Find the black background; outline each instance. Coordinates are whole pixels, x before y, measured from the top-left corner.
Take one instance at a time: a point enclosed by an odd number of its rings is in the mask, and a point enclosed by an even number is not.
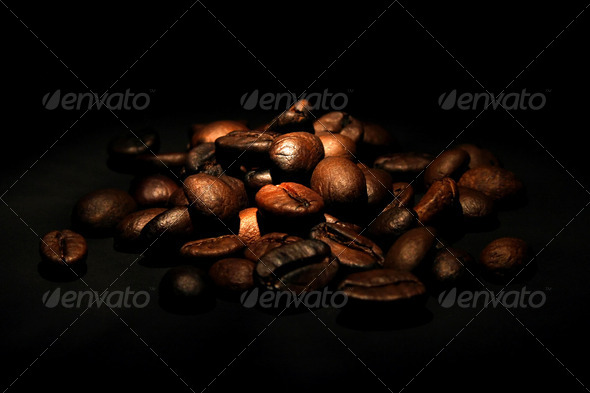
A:
[[[9,0],[0,10],[3,57],[1,106],[4,120],[1,189],[3,194],[0,278],[1,338],[6,360],[0,376],[0,388],[26,392],[34,388],[78,390],[188,390],[181,378],[196,392],[251,388],[292,391],[351,390],[362,384],[369,391],[411,391],[433,388],[463,391],[541,389],[558,384],[566,391],[583,391],[590,383],[587,372],[588,232],[588,200],[587,141],[588,75],[587,42],[589,22],[585,3],[492,2],[415,3],[364,2],[347,5],[340,2],[238,3],[217,2],[161,4],[138,2],[66,2],[29,5]],[[492,232],[467,235],[458,244],[475,254],[494,237],[509,235],[525,237],[539,254],[535,276],[511,285],[511,289],[543,290],[548,300],[542,309],[485,309],[444,309],[430,297],[427,320],[374,329],[350,326],[338,319],[338,310],[307,311],[273,320],[273,316],[220,299],[210,313],[192,316],[173,315],[158,307],[156,287],[165,269],[145,267],[132,255],[113,252],[109,239],[90,239],[89,269],[83,280],[95,290],[116,289],[150,290],[153,299],[146,309],[91,309],[79,317],[83,309],[45,308],[40,300],[47,290],[86,290],[83,282],[57,283],[43,279],[37,272],[37,235],[69,225],[70,208],[78,197],[90,190],[110,186],[126,188],[130,177],[107,170],[105,145],[115,133],[148,125],[156,127],[162,135],[164,152],[184,149],[187,127],[193,123],[226,118],[268,120],[276,112],[246,111],[239,106],[242,95],[252,91],[284,93],[286,87],[295,94],[327,90],[347,93],[349,113],[387,125],[406,148],[438,153],[450,143],[475,142],[490,148],[528,184],[529,205],[500,214],[502,226]],[[456,89],[461,92],[501,91],[516,78],[507,91],[544,92],[547,106],[537,111],[488,110],[477,117],[479,111],[442,110],[437,104],[440,94]],[[118,80],[112,91],[149,92],[152,101],[145,111],[88,111],[46,110],[40,101],[49,91],[102,93]],[[502,288],[486,283],[492,291]]]

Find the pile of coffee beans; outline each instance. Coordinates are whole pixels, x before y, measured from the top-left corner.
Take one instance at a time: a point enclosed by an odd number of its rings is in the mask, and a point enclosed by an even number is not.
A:
[[[379,125],[362,121],[344,112],[330,112],[316,119],[303,99],[265,125],[251,128],[246,122],[225,120],[192,126],[186,151],[159,154],[160,136],[152,129],[117,137],[108,144],[108,167],[118,172],[135,174],[128,190],[103,189],[90,192],[75,203],[72,214],[72,230],[52,231],[44,236],[39,246],[43,265],[65,273],[85,263],[88,248],[84,237],[112,237],[117,251],[143,254],[144,258],[163,259],[177,263],[161,279],[160,298],[179,307],[202,305],[211,294],[230,295],[258,287],[274,291],[293,291],[298,294],[327,287],[341,290],[357,305],[415,303],[432,292],[464,283],[474,271],[483,273],[489,280],[508,281],[528,263],[529,248],[520,238],[500,238],[486,246],[477,259],[451,244],[464,233],[493,227],[497,210],[523,200],[523,184],[515,174],[504,168],[492,152],[472,144],[462,144],[433,157],[430,153],[401,151],[393,136]]]

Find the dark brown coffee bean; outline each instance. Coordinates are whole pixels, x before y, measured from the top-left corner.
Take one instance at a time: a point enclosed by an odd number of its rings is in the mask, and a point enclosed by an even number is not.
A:
[[[481,252],[479,258],[479,264],[484,268],[485,272],[497,278],[503,278],[518,272],[519,269],[524,268],[528,260],[529,248],[526,242],[522,239],[510,237],[503,237],[495,240],[488,244]]]
[[[127,192],[117,189],[101,189],[87,194],[78,200],[73,210],[72,219],[74,226],[84,233],[101,236],[111,234],[119,222],[126,216],[135,210],[137,206],[133,198]]]
[[[141,241],[151,247],[156,241],[160,244],[167,245],[171,243],[175,244],[179,243],[182,244],[193,234],[195,230],[188,208],[179,206],[173,207],[157,215],[145,225],[141,232]]]
[[[321,241],[313,240],[303,240],[279,247],[268,252],[258,261],[255,271],[258,281],[269,289],[286,290],[292,291],[298,294],[304,292],[316,290],[326,286],[334,277],[338,269],[338,262],[331,259],[330,247]]]
[[[385,258],[384,267],[405,271],[414,271],[423,260],[434,250],[436,231],[433,227],[418,227],[410,230],[397,239],[387,253]]]
[[[353,223],[342,221],[338,218],[324,212],[324,216],[325,222],[330,223],[335,223],[339,225],[350,229],[358,233],[362,232],[364,228],[360,226]]]
[[[270,251],[281,246],[297,242],[303,240],[302,238],[284,233],[273,232],[266,234],[255,241],[244,251],[244,256],[251,261],[258,262],[260,258]]]
[[[221,220],[225,220],[237,215],[241,208],[242,200],[227,183],[216,177],[204,174],[197,174],[189,176],[185,179],[183,188],[186,196],[191,204],[191,209],[204,216],[211,217],[217,217]]]
[[[188,151],[185,164],[187,174],[206,173],[216,166],[217,163],[215,153],[215,143],[203,143],[194,147]]]
[[[394,207],[382,212],[368,227],[368,231],[371,236],[385,244],[391,244],[391,242],[411,228],[415,223],[415,219],[414,215],[410,209],[403,207]]]
[[[232,235],[226,235],[217,237],[194,240],[185,243],[180,249],[180,255],[188,259],[198,262],[210,262],[232,256],[244,249],[245,245],[238,236]]]
[[[362,144],[370,148],[380,149],[389,148],[395,145],[395,140],[391,134],[384,128],[380,125],[370,122],[363,122],[364,136],[363,134]]]
[[[261,231],[260,226],[258,220],[258,209],[253,207],[242,210],[239,213],[239,231],[238,235],[243,242],[247,245],[249,245],[261,238]]]
[[[70,230],[64,230],[60,231],[56,230],[50,232],[43,236],[39,246],[39,250],[42,260],[55,266],[69,267],[84,262],[86,258],[88,250],[86,241],[83,236]]]
[[[173,307],[183,308],[189,306],[194,306],[203,302],[208,295],[209,287],[205,278],[205,273],[201,270],[192,266],[179,266],[168,270],[161,280],[159,288],[159,293],[161,301],[165,304],[169,304]]]
[[[161,153],[157,155],[146,153],[141,155],[136,158],[134,164],[139,172],[163,172],[168,174],[172,171],[178,170],[185,165],[187,158],[187,152],[172,152],[170,153]]]
[[[417,277],[408,272],[391,269],[376,269],[368,271],[354,273],[345,278],[340,284],[338,289],[346,294],[351,299],[369,302],[393,302],[407,300],[424,296],[426,292],[424,285],[419,281]]]
[[[269,151],[269,155],[274,167],[284,175],[299,176],[310,173],[315,167],[324,157],[324,150],[321,140],[316,136],[312,134],[304,132],[294,132],[277,137],[273,142]]]
[[[166,208],[150,208],[132,213],[125,217],[117,226],[114,238],[114,248],[119,251],[142,252],[148,244],[144,244],[140,235],[143,229],[153,218],[167,210]]]
[[[214,143],[219,138],[228,134],[233,131],[242,130],[249,130],[242,122],[230,120],[221,120],[212,122],[200,127],[193,128],[194,132],[191,138],[191,146],[193,147],[202,143]]]
[[[424,175],[424,180],[427,187],[433,184],[437,180],[441,180],[446,177],[450,177],[456,180],[467,170],[470,157],[466,151],[458,148],[446,150],[436,158],[432,162],[425,170]]]
[[[274,217],[290,219],[304,218],[320,214],[324,207],[324,202],[321,196],[311,189],[297,183],[287,182],[277,185],[269,185],[265,186],[258,191],[255,198],[258,207],[262,213]]]
[[[378,208],[380,209],[384,207],[392,195],[391,191],[393,182],[389,173],[383,170],[374,168],[369,168],[365,165],[360,163],[358,165],[361,169],[365,177],[369,207]]]
[[[273,181],[270,169],[262,169],[260,170],[256,170],[247,172],[244,177],[244,182],[247,188],[254,190],[258,190],[266,185],[273,184]]]
[[[367,204],[367,190],[365,177],[362,170],[351,161],[347,159],[336,157],[328,157],[321,161],[314,170],[311,179],[311,188],[322,196],[327,207],[330,207],[337,210],[354,208],[358,208]]]
[[[382,265],[384,259],[382,250],[371,240],[348,228],[335,223],[321,223],[310,230],[310,238],[322,241],[330,247],[332,258],[337,258],[341,266],[353,269],[367,270]]]
[[[354,159],[356,152],[356,144],[349,138],[341,134],[337,134],[328,132],[319,132],[315,134],[320,138],[324,148],[324,153],[325,157],[339,157],[351,159]]]
[[[215,142],[215,150],[218,161],[226,168],[235,163],[249,165],[260,165],[268,162],[270,148],[272,143],[280,134],[272,131],[234,131],[224,136],[219,138]]]
[[[459,187],[459,202],[461,206],[463,216],[468,219],[478,219],[490,216],[493,212],[494,208],[494,204],[493,200],[481,192],[476,190],[464,187]]]
[[[294,104],[286,111],[285,111],[278,116],[265,127],[267,130],[280,132],[282,133],[297,132],[301,131],[314,133],[313,124],[313,120],[314,118],[310,111],[311,106],[307,100],[301,99]]]
[[[415,206],[414,209],[417,214],[418,220],[423,223],[427,223],[446,210],[456,205],[459,195],[458,188],[454,180],[450,178],[445,178],[441,180],[434,181],[426,193]]]
[[[240,210],[246,208],[249,204],[248,196],[245,187],[244,182],[241,180],[232,176],[223,175],[218,178],[229,186],[236,198],[237,198]]]
[[[483,149],[475,145],[471,144],[461,144],[456,147],[464,150],[468,153],[470,157],[469,166],[470,169],[477,168],[483,166],[501,166],[499,161],[489,150]]]
[[[131,184],[130,194],[139,206],[146,207],[164,206],[168,204],[170,198],[173,193],[180,188],[175,181],[168,177],[163,175],[156,174],[135,179]]]
[[[515,174],[505,169],[494,166],[484,166],[468,170],[461,178],[458,184],[463,187],[472,188],[485,194],[494,200],[507,200],[516,196],[523,190],[523,183],[517,178]]]
[[[364,130],[362,122],[346,113],[337,111],[335,112],[331,112],[324,115],[317,119],[314,123],[314,129],[316,133],[325,132],[339,133],[351,139],[355,144],[361,141],[364,134]]]
[[[466,277],[468,273],[467,270],[469,265],[473,262],[473,258],[465,251],[451,247],[445,247],[437,252],[431,269],[432,277],[436,284],[446,286],[457,284]]]
[[[406,153],[396,153],[387,155],[380,157],[375,160],[374,167],[385,170],[391,174],[394,181],[406,181],[410,182],[415,180],[419,175],[430,163],[435,158],[431,154],[423,153],[408,152]]]
[[[216,286],[222,289],[234,292],[244,291],[255,287],[253,274],[255,266],[255,263],[247,259],[237,258],[228,258],[217,261],[213,264],[209,270],[209,275]]]
[[[133,133],[127,131],[122,133],[114,138],[109,142],[108,149],[109,156],[114,159],[120,160],[123,159],[131,159],[141,154],[150,152],[157,153],[160,147],[160,139],[158,133],[150,129],[145,129],[140,131],[135,132],[135,136]]]
[[[391,201],[384,209],[384,211],[388,210],[395,207],[410,207],[413,205],[414,197],[414,190],[410,183],[402,182],[397,182],[392,184],[393,194],[389,196]]]
[[[190,203],[186,197],[186,196],[182,187],[180,187],[174,191],[171,195],[169,199],[169,206],[183,206],[188,207]]]

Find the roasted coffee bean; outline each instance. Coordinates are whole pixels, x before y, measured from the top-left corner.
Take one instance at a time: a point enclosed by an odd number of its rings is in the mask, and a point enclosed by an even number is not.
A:
[[[379,208],[379,210],[385,206],[392,194],[391,190],[393,182],[389,173],[383,170],[374,168],[369,168],[365,165],[359,163],[358,165],[361,169],[365,177],[368,200],[368,207]]]
[[[384,211],[388,210],[395,207],[410,207],[413,205],[414,195],[414,190],[410,183],[402,182],[397,182],[393,184],[392,188],[393,190],[393,195],[394,196],[390,195],[391,202],[385,207]]]
[[[237,195],[230,185],[216,177],[204,174],[196,174],[186,178],[184,182],[184,191],[187,198],[191,204],[191,209],[204,216],[211,217],[216,217],[221,220],[225,220],[237,215],[241,208],[242,203],[241,196]]]
[[[366,302],[392,302],[405,301],[424,296],[426,292],[425,287],[417,277],[406,271],[400,271],[392,269],[375,269],[375,270],[353,273],[348,276],[339,284],[338,289],[346,294],[351,299]]]
[[[512,275],[525,267],[528,262],[529,248],[526,242],[520,238],[504,237],[495,240],[488,244],[481,252],[479,258],[479,263],[483,268],[485,272],[496,278],[504,278]]]
[[[517,178],[515,174],[505,169],[495,166],[484,166],[468,170],[461,178],[458,184],[463,187],[472,188],[485,194],[494,200],[508,200],[517,196],[523,189],[523,183]]]
[[[177,206],[163,212],[156,216],[144,226],[141,232],[141,241],[145,244],[152,245],[157,240],[158,245],[163,245],[183,243],[194,233],[195,229],[187,207]]]
[[[172,152],[170,153],[161,153],[157,155],[146,153],[141,155],[136,158],[134,164],[139,172],[164,172],[168,174],[171,171],[178,170],[185,165],[187,158],[187,152]]]
[[[461,144],[456,147],[466,151],[470,155],[469,165],[468,165],[470,169],[477,168],[483,166],[500,166],[500,162],[489,150],[483,149],[475,145],[471,144]]]
[[[329,157],[322,160],[315,169],[311,177],[311,188],[322,196],[327,207],[337,210],[345,209],[358,208],[366,205],[367,201],[367,190],[365,177],[362,170],[350,160],[337,157]]]
[[[165,304],[169,304],[175,308],[181,308],[200,305],[208,297],[209,287],[205,277],[205,273],[200,269],[190,266],[179,266],[168,270],[161,280],[159,288],[160,301]]]
[[[328,132],[319,132],[315,134],[320,138],[324,148],[324,153],[325,157],[339,157],[351,159],[354,159],[356,152],[356,144],[349,138],[341,134],[337,134]]]
[[[217,164],[215,153],[215,143],[203,143],[194,147],[188,151],[185,164],[188,175],[205,172]]]
[[[316,133],[328,131],[334,133],[338,133],[351,139],[355,144],[362,140],[364,134],[364,130],[362,122],[346,113],[337,111],[335,112],[331,112],[324,115],[317,119],[314,123],[314,129]]]
[[[212,122],[200,127],[193,127],[194,132],[191,138],[191,146],[193,147],[202,143],[214,143],[219,138],[228,134],[233,131],[242,130],[249,130],[242,122],[230,120],[221,120]]]
[[[432,163],[425,169],[424,176],[424,180],[427,187],[428,187],[434,183],[434,181],[441,180],[446,177],[450,177],[456,180],[467,170],[470,157],[466,151],[458,148],[454,148],[445,151],[432,161]]]
[[[244,177],[244,182],[247,188],[254,190],[258,190],[266,185],[273,184],[273,181],[270,169],[262,169],[260,170],[256,170],[247,172]]]
[[[137,205],[134,200],[127,192],[117,189],[101,189],[85,195],[77,201],[72,214],[72,219],[74,226],[84,233],[101,236],[111,234],[119,222],[126,216],[135,210]]]
[[[410,230],[397,239],[387,253],[385,258],[384,267],[405,271],[414,271],[423,260],[434,250],[436,231],[433,227],[419,227]]]
[[[239,212],[239,231],[238,235],[243,242],[247,245],[252,244],[261,237],[261,231],[260,226],[258,220],[258,208],[247,208]]]
[[[459,194],[457,185],[453,179],[449,178],[444,178],[444,179],[434,181],[426,193],[415,206],[414,209],[420,222],[424,224],[429,222],[438,215],[439,215],[446,210],[452,208],[458,202]]]
[[[281,246],[297,242],[303,240],[302,238],[284,233],[272,232],[261,237],[248,246],[244,253],[244,256],[251,261],[258,262],[260,258],[270,251]]]
[[[414,215],[410,209],[403,207],[393,207],[383,212],[369,225],[368,230],[370,235],[384,244],[390,244],[398,237],[410,229],[415,223],[415,219]]]
[[[245,246],[244,242],[236,235],[227,235],[218,237],[193,240],[186,243],[180,248],[180,255],[185,258],[198,262],[210,262],[224,258],[227,258],[240,252]]]
[[[147,246],[148,245],[143,243],[141,236],[141,232],[143,229],[153,218],[167,210],[166,208],[150,208],[132,213],[127,216],[117,225],[114,238],[114,248],[119,251],[140,252],[144,251]]]
[[[374,268],[383,264],[384,259],[382,249],[371,240],[348,228],[336,223],[322,223],[311,229],[309,237],[323,242],[330,246],[332,258],[337,258],[341,266],[353,269],[366,270]]]
[[[459,187],[459,203],[460,203],[463,216],[468,219],[478,219],[488,217],[493,213],[494,203],[492,199],[483,193],[476,190],[464,187]]]
[[[347,222],[342,221],[336,217],[326,213],[324,213],[324,216],[325,222],[330,223],[335,223],[339,224],[339,225],[350,229],[358,233],[362,232],[364,228],[360,226],[353,223]]]
[[[88,250],[86,241],[83,236],[70,230],[56,230],[50,232],[43,236],[39,246],[39,250],[42,261],[49,263],[55,266],[60,266],[66,268],[84,262],[86,258]]]
[[[246,208],[249,203],[248,196],[245,187],[244,182],[241,180],[232,176],[223,175],[218,178],[229,186],[238,201],[240,210]]]
[[[303,99],[298,101],[287,110],[282,113],[270,122],[270,124],[264,128],[270,131],[275,131],[283,133],[303,131],[314,133],[313,122],[314,118],[310,111],[311,106],[307,100]]]
[[[169,206],[183,206],[188,207],[190,203],[186,197],[186,196],[182,187],[177,188],[172,194],[169,199]]]
[[[253,274],[255,266],[255,263],[247,259],[239,258],[228,258],[226,259],[222,259],[214,263],[209,270],[209,275],[216,286],[222,289],[234,292],[244,291],[255,287]]]
[[[324,157],[324,150],[321,140],[316,136],[312,134],[304,132],[293,132],[277,137],[273,142],[269,151],[269,155],[273,165],[280,173],[289,176],[301,176],[310,173],[315,167]]]
[[[408,153],[398,153],[390,154],[377,158],[374,163],[374,167],[385,170],[390,173],[395,181],[406,181],[410,182],[415,180],[419,175],[430,163],[435,157],[426,153],[406,152]]]
[[[173,193],[180,188],[174,180],[166,176],[157,174],[139,178],[132,181],[130,192],[131,195],[139,206],[146,207],[164,206],[168,204],[170,198]]]
[[[364,136],[363,134],[362,143],[367,149],[378,149],[378,150],[390,148],[396,144],[395,140],[391,134],[384,128],[380,125],[370,122],[363,122]]]
[[[321,241],[313,240],[303,240],[279,247],[266,253],[257,263],[255,273],[259,283],[270,289],[285,290],[293,291],[298,294],[304,292],[316,290],[326,286],[334,277],[338,270],[338,261],[332,260],[330,247]]]
[[[465,251],[451,247],[446,247],[437,251],[431,270],[431,276],[436,284],[448,287],[449,286],[456,284],[463,280],[468,274],[467,270],[469,265],[473,262],[473,258]]]
[[[145,130],[138,131],[134,134],[127,131],[122,133],[111,140],[108,146],[108,153],[110,157],[117,160],[126,159],[131,159],[141,154],[150,152],[157,153],[160,147],[160,139],[158,133],[150,129],[143,129]]]
[[[324,207],[324,202],[321,196],[311,189],[297,183],[286,182],[278,185],[266,185],[258,191],[255,198],[257,206],[264,215],[277,218],[289,219],[306,218],[312,216],[316,216],[321,213]]]
[[[215,142],[215,149],[218,160],[225,168],[234,163],[243,163],[247,165],[260,165],[268,162],[270,148],[273,142],[280,134],[272,131],[234,131],[224,136],[219,138]]]

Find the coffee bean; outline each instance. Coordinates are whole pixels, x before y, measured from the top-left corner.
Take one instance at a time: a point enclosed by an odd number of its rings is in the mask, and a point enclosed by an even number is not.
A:
[[[363,139],[364,130],[362,122],[346,113],[336,111],[323,115],[314,122],[314,129],[316,133],[325,132],[339,133],[351,139],[355,143],[359,142]]]
[[[523,189],[523,183],[517,178],[515,174],[505,169],[494,166],[484,166],[468,170],[461,178],[458,184],[463,187],[472,188],[485,194],[494,200],[508,200],[517,196]]]
[[[153,218],[167,210],[166,208],[152,208],[135,212],[128,215],[117,225],[114,238],[114,246],[117,251],[142,252],[148,245],[144,244],[141,237],[141,232],[143,229]]]
[[[185,163],[187,174],[205,173],[217,164],[215,153],[215,143],[203,143],[194,147],[188,151]]]
[[[196,174],[186,178],[184,182],[184,191],[187,198],[191,204],[191,209],[203,216],[210,217],[216,217],[222,220],[226,220],[236,215],[240,211],[242,202],[241,197],[225,182],[216,177],[204,174]]]
[[[324,202],[321,196],[314,191],[298,183],[287,182],[276,185],[266,185],[257,192],[255,199],[258,207],[262,213],[271,217],[292,220],[292,219],[305,218],[319,215],[324,207]]]
[[[179,266],[168,270],[161,280],[159,288],[160,301],[166,304],[170,304],[175,308],[181,308],[199,305],[204,301],[208,294],[209,290],[209,286],[206,281],[205,273],[201,270],[192,266]]]
[[[431,155],[426,153],[406,152],[408,153],[398,153],[390,154],[377,158],[374,163],[374,167],[385,170],[391,174],[393,179],[397,181],[406,181],[410,182],[415,180],[419,175],[430,163],[435,158]]]
[[[169,199],[169,206],[183,206],[188,207],[190,203],[186,197],[186,196],[182,187],[180,187],[174,191],[171,195]]]
[[[320,138],[324,148],[324,153],[325,157],[339,157],[351,159],[354,159],[356,152],[356,144],[348,137],[341,134],[337,134],[328,132],[319,132],[315,134]]]
[[[313,125],[313,120],[314,118],[310,111],[311,105],[307,100],[303,99],[298,101],[289,108],[274,119],[270,123],[265,129],[271,131],[275,131],[283,133],[296,132],[302,131],[305,132],[314,132]]]
[[[465,251],[451,247],[446,247],[437,251],[431,270],[433,280],[437,285],[447,287],[457,284],[465,278],[468,274],[467,270],[469,265],[473,262],[473,258]]]
[[[159,247],[168,246],[170,243],[174,245],[183,243],[194,233],[195,229],[188,208],[180,206],[176,206],[169,209],[159,214],[147,223],[141,231],[141,241],[151,247],[157,242]]]
[[[371,237],[378,239],[380,243],[390,245],[394,240],[412,227],[415,223],[415,217],[410,209],[403,207],[394,207],[382,212],[369,226],[368,231]]]
[[[285,290],[293,291],[298,294],[319,289],[327,285],[334,277],[338,269],[338,262],[330,257],[331,251],[329,246],[321,241],[313,240],[303,240],[279,247],[267,252],[258,262],[254,273],[260,283],[270,289]]]
[[[243,164],[249,166],[254,166],[266,164],[269,158],[269,151],[273,142],[280,134],[272,131],[234,131],[224,136],[219,138],[215,142],[215,149],[217,158],[222,165],[227,168],[234,163]]]
[[[464,187],[459,187],[459,202],[461,206],[463,216],[468,219],[478,219],[490,216],[493,212],[493,207],[494,203],[493,200],[481,192],[476,190]]]
[[[446,150],[436,158],[432,162],[425,170],[424,175],[424,180],[427,187],[428,187],[434,183],[434,181],[441,180],[446,177],[450,177],[456,180],[467,170],[470,157],[466,151],[458,148]]]
[[[157,153],[160,147],[160,139],[158,133],[151,129],[145,129],[135,132],[135,134],[127,131],[120,134],[115,137],[109,142],[108,149],[108,153],[111,158],[118,160],[131,159],[141,154],[150,152]]]
[[[304,132],[294,132],[277,137],[270,146],[269,155],[273,165],[281,174],[288,176],[303,176],[311,172],[316,165],[324,158],[324,150],[321,140],[316,136],[312,134]]]
[[[258,262],[260,258],[270,251],[281,246],[297,242],[303,240],[302,238],[284,233],[272,232],[261,237],[248,246],[244,253],[244,256],[251,261]]]
[[[526,242],[520,238],[504,237],[495,240],[488,244],[481,252],[479,258],[479,263],[487,273],[496,278],[504,278],[518,272],[519,269],[523,268],[528,262],[529,248]]]
[[[234,292],[244,291],[255,287],[253,275],[255,263],[247,259],[237,258],[229,258],[225,259],[222,259],[214,263],[209,270],[209,275],[216,286],[222,289]]]
[[[330,246],[332,258],[337,258],[341,266],[353,269],[367,270],[382,265],[384,259],[382,249],[371,240],[348,228],[335,223],[322,223],[311,229],[309,237],[323,242]]]
[[[367,302],[392,302],[405,301],[424,296],[426,292],[424,285],[420,282],[418,278],[409,272],[390,269],[375,269],[375,270],[353,273],[348,276],[339,284],[338,289],[346,294],[351,299]]]
[[[43,236],[39,246],[39,250],[42,261],[52,264],[54,266],[58,266],[66,268],[84,262],[86,258],[88,250],[86,241],[83,236],[70,230],[56,230],[50,232]]]
[[[429,222],[434,218],[446,210],[451,208],[456,205],[459,197],[458,187],[453,179],[449,178],[444,178],[444,179],[434,181],[426,193],[415,206],[414,209],[420,222],[424,224]]]
[[[410,207],[413,205],[414,195],[414,190],[410,183],[402,182],[397,182],[392,185],[393,192],[393,196],[390,195],[391,202],[384,208],[384,211],[388,210],[395,207]]]
[[[363,172],[366,182],[368,200],[368,206],[374,208],[381,210],[392,195],[391,191],[393,182],[389,173],[383,170],[374,168],[369,168],[365,165],[359,163],[358,165]]]
[[[500,166],[499,160],[489,150],[483,149],[475,145],[471,144],[461,144],[456,147],[466,151],[470,155],[469,165],[468,165],[470,169],[477,168],[483,166]]]
[[[362,170],[351,161],[347,159],[336,157],[329,157],[322,160],[317,166],[313,172],[311,179],[311,188],[319,194],[324,200],[326,206],[336,210],[343,210],[362,207],[367,204],[367,190],[365,177]]]
[[[101,236],[110,235],[121,220],[136,209],[136,204],[134,200],[127,192],[117,189],[101,189],[85,195],[77,201],[72,214],[72,219],[74,226],[84,233]]]
[[[187,159],[187,152],[172,152],[170,153],[161,153],[157,155],[146,153],[139,156],[135,159],[134,164],[138,171],[144,173],[162,172],[168,174],[172,171],[177,171],[184,166]]]
[[[362,144],[368,147],[377,149],[390,148],[396,144],[395,140],[391,134],[384,128],[380,125],[370,122],[363,122],[364,136],[363,134]]]
[[[244,182],[247,188],[254,190],[258,190],[266,185],[273,184],[273,181],[270,169],[262,169],[260,170],[256,170],[247,172],[244,177]]]
[[[239,231],[238,235],[243,242],[247,245],[249,245],[253,243],[257,240],[261,238],[261,231],[260,226],[258,220],[258,209],[253,207],[242,210],[239,213]]]
[[[217,177],[222,181],[228,185],[238,201],[239,209],[243,209],[247,207],[249,203],[248,196],[246,191],[245,186],[243,181],[237,178],[232,176],[224,175]]]
[[[246,246],[237,235],[226,235],[217,237],[194,240],[185,243],[180,249],[180,255],[185,258],[198,262],[210,262],[224,258],[227,258],[240,252]]]
[[[386,254],[385,258],[384,267],[405,271],[414,271],[425,258],[434,250],[436,231],[433,227],[419,227],[410,230],[397,239]]]
[[[173,193],[180,188],[174,180],[166,176],[156,174],[135,179],[131,184],[130,194],[139,206],[146,207],[164,206],[168,204],[170,198]]]
[[[364,228],[360,226],[353,223],[343,221],[339,219],[338,218],[324,212],[324,216],[325,222],[330,223],[335,223],[343,227],[349,228],[350,229],[358,233],[362,232]]]
[[[248,128],[242,123],[238,121],[228,120],[222,120],[209,123],[201,127],[193,128],[194,132],[191,138],[191,146],[193,147],[202,143],[214,143],[219,138],[228,134],[233,131],[242,130],[248,130]]]

